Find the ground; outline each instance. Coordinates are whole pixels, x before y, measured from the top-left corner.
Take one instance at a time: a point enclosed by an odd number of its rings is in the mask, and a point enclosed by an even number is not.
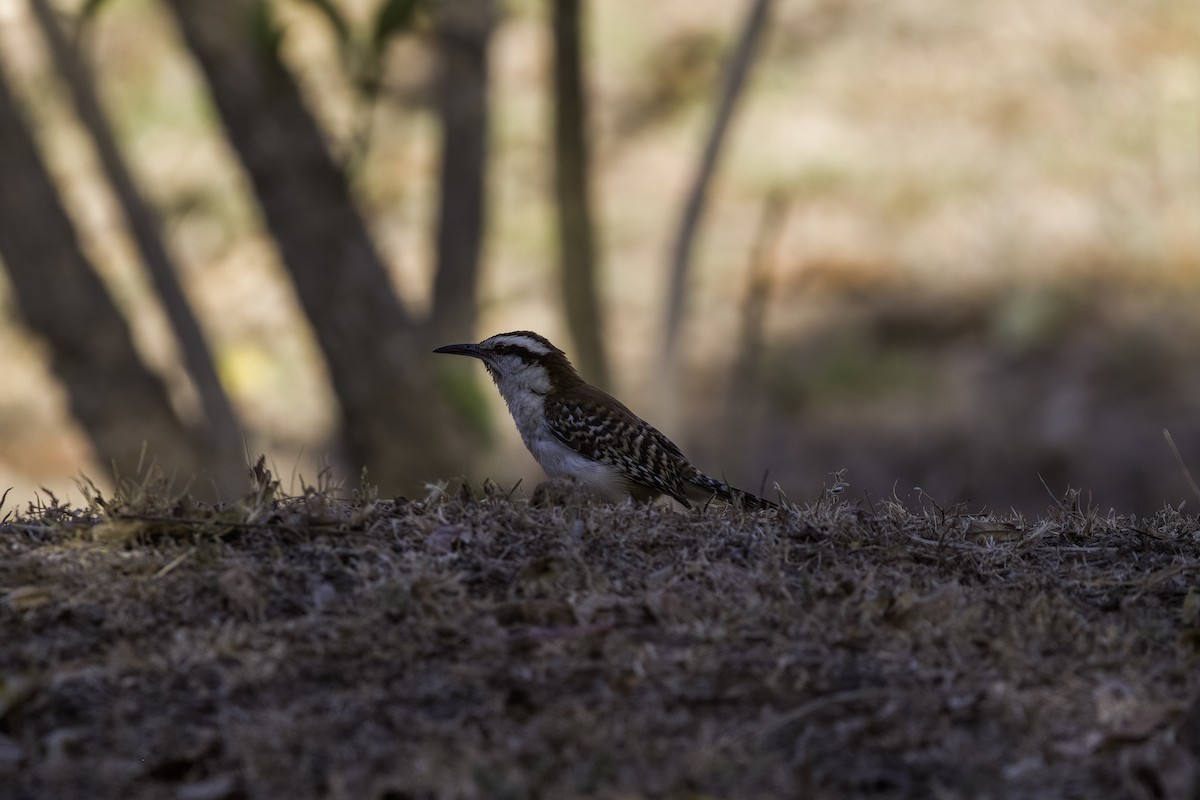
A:
[[[597,505],[565,493],[450,488],[413,501],[315,491],[287,498],[262,474],[258,491],[220,510],[133,492],[73,510],[48,501],[5,519],[0,535],[0,797],[117,798],[768,797],[1194,797],[1200,784],[1200,705],[1193,705],[1200,626],[1198,519],[1167,509],[1145,520],[1097,513],[1070,494],[1039,519],[976,517],[965,508],[847,500],[837,494],[767,513]]]

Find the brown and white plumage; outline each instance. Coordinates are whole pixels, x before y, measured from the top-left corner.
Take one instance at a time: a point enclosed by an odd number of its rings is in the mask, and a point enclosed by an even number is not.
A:
[[[549,476],[571,476],[613,501],[628,496],[645,501],[667,494],[689,508],[692,500],[705,501],[715,496],[751,509],[771,508],[774,504],[707,476],[692,465],[672,441],[609,394],[583,381],[564,354],[541,335],[526,331],[498,334],[478,344],[447,345],[433,352],[471,356],[481,359],[505,400],[527,448]]]

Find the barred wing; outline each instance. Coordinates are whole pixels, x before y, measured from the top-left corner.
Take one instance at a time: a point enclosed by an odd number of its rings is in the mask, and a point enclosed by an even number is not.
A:
[[[691,507],[684,490],[684,476],[695,471],[675,444],[616,400],[594,388],[597,397],[593,398],[581,393],[573,393],[569,396],[551,395],[546,398],[546,414],[552,433],[563,443],[585,457],[615,467],[621,474],[634,497],[647,498],[662,494],[670,495],[685,506]]]

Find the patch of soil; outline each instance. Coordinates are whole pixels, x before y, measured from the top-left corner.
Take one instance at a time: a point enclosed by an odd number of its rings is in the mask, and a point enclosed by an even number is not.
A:
[[[657,507],[525,502],[489,492],[413,501],[337,500],[316,493],[229,509],[52,510],[0,525],[0,793],[6,798],[346,798],[642,796],[911,797],[1192,797],[1200,786],[1200,711],[1193,705],[1200,626],[1200,520],[1167,510],[1148,520],[1095,514],[1070,497],[1039,520],[968,517],[957,509],[854,506],[834,499],[784,512],[675,512]]]

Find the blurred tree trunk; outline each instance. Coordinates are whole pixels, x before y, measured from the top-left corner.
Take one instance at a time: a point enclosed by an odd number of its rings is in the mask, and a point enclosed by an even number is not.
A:
[[[304,104],[297,85],[276,52],[276,34],[260,17],[267,11],[254,0],[166,0],[205,76],[228,138],[251,181],[267,225],[276,242],[323,353],[340,404],[342,424],[350,462],[367,468],[370,480],[386,492],[417,490],[423,481],[461,468],[460,439],[433,387],[427,355],[419,345],[412,321],[394,292],[384,264],[351,197],[345,176],[335,163],[314,117]]]
[[[429,326],[431,341],[442,343],[473,338],[476,325],[478,272],[485,221],[485,188],[488,129],[488,49],[496,13],[493,0],[441,0],[435,6],[435,34],[441,63],[437,99],[442,132],[440,202],[437,232],[437,261]]]
[[[751,433],[746,421],[761,419],[762,392],[761,371],[766,344],[765,331],[769,310],[776,248],[784,229],[790,198],[784,190],[774,189],[765,198],[757,231],[753,241],[746,272],[746,287],[741,307],[740,332],[737,338],[736,351],[727,388],[722,428],[724,432],[723,452],[735,457],[745,451],[746,437]]]
[[[223,495],[235,492],[246,483],[242,434],[228,397],[222,388],[209,350],[197,321],[178,281],[176,268],[163,243],[157,216],[138,189],[119,149],[88,72],[79,55],[67,40],[47,0],[30,0],[34,16],[48,44],[59,74],[67,85],[78,116],[91,136],[103,169],[124,211],[130,230],[175,333],[186,368],[196,388],[208,426],[205,441],[211,452],[215,475]]]
[[[699,166],[683,210],[671,256],[663,360],[669,375],[677,370],[676,348],[683,321],[687,279],[694,244],[706,203],[708,191],[737,103],[741,96],[767,22],[772,0],[750,0],[749,8],[737,41],[725,64],[712,125],[707,135]]]
[[[563,297],[568,326],[575,344],[577,367],[593,382],[603,386],[610,382],[603,344],[603,333],[597,289],[596,249],[590,204],[586,96],[583,75],[581,0],[552,0],[553,9],[554,69],[555,177]]]
[[[49,344],[51,367],[66,389],[71,411],[89,438],[100,463],[115,470],[117,477],[136,477],[140,468],[155,463],[181,487],[206,467],[199,449],[173,411],[164,385],[138,358],[127,324],[81,250],[73,227],[60,202],[51,179],[18,110],[6,79],[0,74],[0,235],[0,252],[25,323]],[[202,494],[206,483],[199,479],[191,487]]]

